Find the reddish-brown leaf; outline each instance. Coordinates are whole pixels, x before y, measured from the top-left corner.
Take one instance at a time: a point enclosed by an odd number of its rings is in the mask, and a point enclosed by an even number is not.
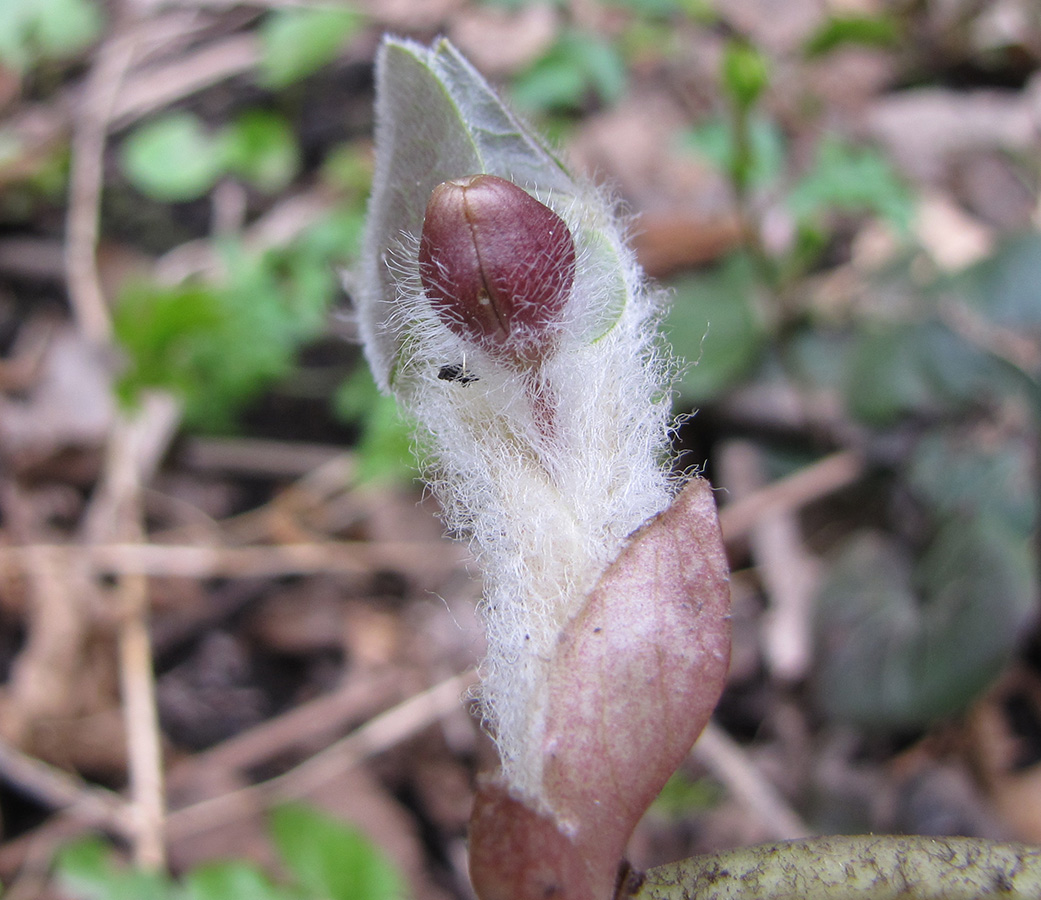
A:
[[[472,874],[481,900],[505,897],[556,897],[565,900],[609,900],[626,843],[636,823],[689,750],[710,717],[725,683],[730,647],[728,569],[710,484],[695,478],[668,509],[640,529],[593,589],[582,611],[567,625],[551,667],[546,718],[542,796],[525,800],[533,809],[498,790],[479,801],[471,834]],[[537,873],[543,895],[518,886],[514,895],[497,894],[498,885]]]

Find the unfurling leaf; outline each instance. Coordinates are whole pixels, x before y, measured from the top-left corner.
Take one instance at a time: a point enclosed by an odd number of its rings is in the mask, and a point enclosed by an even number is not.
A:
[[[612,896],[614,879],[631,831],[706,725],[722,691],[728,667],[730,642],[728,569],[711,489],[704,479],[694,479],[667,510],[640,529],[595,586],[581,612],[566,626],[550,668],[542,746],[545,759],[542,794],[533,802],[495,781],[481,786],[474,814],[471,842],[471,872],[481,900],[533,900],[549,896],[563,900],[600,900]]]

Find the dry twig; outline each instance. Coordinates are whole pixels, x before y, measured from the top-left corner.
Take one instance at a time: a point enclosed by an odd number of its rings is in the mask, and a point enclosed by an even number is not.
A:
[[[447,542],[329,542],[237,547],[126,543],[96,544],[91,546],[39,545],[0,548],[0,569],[30,567],[33,553],[46,554],[65,563],[72,561],[87,565],[94,574],[170,576],[201,579],[208,578],[272,577],[321,573],[342,574],[366,574],[377,568],[412,568],[425,565],[445,566],[463,558],[463,551],[453,554]]]
[[[796,681],[804,677],[811,663],[811,604],[816,582],[816,561],[805,551],[793,509],[781,510],[774,508],[763,512],[750,530],[749,539],[759,575],[770,605],[762,623],[762,636],[765,659],[773,675],[787,681]],[[734,441],[725,445],[720,455],[720,464],[725,483],[738,499],[752,495],[762,487],[764,476],[761,455],[754,445],[743,441]]]
[[[102,290],[96,260],[100,215],[100,202],[104,176],[103,161],[107,133],[120,88],[133,56],[136,40],[131,34],[117,34],[106,41],[98,52],[74,125],[66,229],[65,262],[69,298],[79,326],[85,335],[102,345],[110,338],[111,325],[107,303]]]
[[[125,573],[117,581],[113,593],[119,618],[118,623],[119,672],[127,739],[135,839],[133,844],[135,861],[143,867],[162,868],[165,860],[165,803],[160,738],[150,638],[147,629],[148,607],[147,577],[140,573]],[[128,540],[144,539],[140,510],[142,483],[150,477],[174,431],[178,416],[177,406],[168,398],[152,395],[132,419],[119,416],[110,436],[104,475],[87,518],[88,536],[112,533]]]
[[[756,817],[771,836],[782,841],[809,836],[812,832],[775,788],[761,773],[745,751],[719,726],[710,722],[694,746],[693,755],[741,801]]]
[[[299,798],[368,758],[385,751],[442,719],[460,711],[460,699],[476,680],[476,673],[470,671],[449,678],[375,717],[345,737],[281,775],[264,782],[202,801],[170,813],[168,820],[168,832],[172,839],[224,826],[238,818],[256,813],[269,803]]]
[[[22,752],[5,742],[0,741],[0,778],[52,809],[60,809],[97,826],[111,829],[120,833],[127,833],[126,803],[119,795],[106,789],[90,785],[74,775],[52,766]]]
[[[769,514],[794,511],[856,482],[864,473],[864,463],[859,454],[848,450],[831,454],[787,477],[774,482],[723,507],[719,516],[725,540],[730,543],[744,539],[759,520]]]

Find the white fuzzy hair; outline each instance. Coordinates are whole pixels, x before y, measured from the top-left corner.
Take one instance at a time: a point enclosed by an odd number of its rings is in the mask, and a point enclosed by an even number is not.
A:
[[[668,448],[671,363],[657,333],[661,297],[649,288],[622,236],[623,227],[604,197],[591,188],[583,197],[533,193],[565,220],[575,240],[577,255],[574,284],[552,352],[537,366],[526,368],[495,359],[450,331],[436,315],[419,282],[417,236],[407,235],[383,260],[392,268],[398,296],[389,318],[377,326],[405,336],[388,380],[397,396],[425,429],[423,444],[430,452],[426,475],[442,505],[446,524],[469,536],[485,577],[484,613],[489,645],[481,691],[485,719],[499,746],[505,777],[514,789],[536,797],[542,774],[542,722],[546,673],[565,623],[578,612],[587,594],[636,528],[667,505],[674,488],[664,463]],[[464,365],[473,381],[439,379],[443,365]]]

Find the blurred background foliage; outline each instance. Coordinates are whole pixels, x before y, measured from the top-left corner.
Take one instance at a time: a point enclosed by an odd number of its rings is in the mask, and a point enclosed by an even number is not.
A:
[[[1032,621],[1036,588],[1035,530],[1037,374],[992,345],[1007,331],[1037,349],[1041,335],[1041,239],[1035,229],[1000,236],[987,257],[955,274],[928,264],[912,228],[920,198],[879,146],[823,127],[795,153],[790,123],[780,121],[770,100],[779,67],[791,66],[737,31],[724,10],[697,0],[617,0],[609,33],[590,31],[557,4],[563,23],[535,57],[510,74],[505,86],[516,105],[563,142],[590,113],[617,105],[631,88],[632,66],[664,65],[681,52],[675,26],[715,30],[722,36],[712,107],[676,136],[676,148],[715,168],[728,182],[741,233],[738,244],[709,265],[668,278],[673,297],[665,329],[677,352],[690,361],[679,383],[679,408],[724,409],[729,395],[753,385],[782,384],[793,390],[834,395],[859,446],[878,449],[876,489],[894,500],[890,513],[831,548],[820,599],[822,705],[827,714],[871,725],[920,726],[963,707],[993,676]],[[173,283],[129,278],[116,297],[116,333],[126,357],[118,393],[129,404],[144,387],[172,389],[184,403],[186,428],[222,433],[239,428],[243,413],[266,391],[309,390],[317,376],[334,415],[355,428],[364,472],[409,479],[408,429],[354,361],[307,370],[307,348],[321,341],[342,295],[341,277],[356,259],[369,175],[363,134],[301,144],[306,93],[376,26],[361,8],[344,5],[275,9],[256,20],[261,49],[255,89],[218,117],[189,106],[147,117],[119,137],[112,206],[141,202],[155,225],[141,240],[169,250],[214,191],[232,184],[246,210],[236,224],[209,236],[210,269]],[[99,39],[106,11],[92,0],[13,1],[0,10],[0,60],[41,93]],[[853,46],[907,50],[913,10],[892,3],[872,15],[829,14],[805,40],[799,52],[810,62]],[[811,281],[850,266],[848,236],[866,230],[868,222],[889,240],[886,264],[862,277],[837,314],[805,302]],[[288,240],[258,251],[245,236],[251,220],[302,184],[331,198],[324,212]],[[8,226],[31,218],[60,191],[61,145],[26,178],[8,185],[3,205]],[[765,215],[782,218],[787,235],[780,246],[767,246]],[[1039,165],[1028,158],[1015,171],[1036,193]],[[529,0],[488,0],[488,5],[518,14]],[[914,534],[909,534],[896,509],[914,505]],[[17,156],[16,138],[0,130],[0,147]],[[815,99],[788,97],[786,107]]]
[[[1032,2],[1001,4],[1022,28],[998,28],[980,3],[866,2],[862,14],[837,3],[795,42],[767,41],[746,13],[709,0],[612,0],[583,15],[580,3],[487,0],[464,5],[495,20],[549,22],[529,52],[490,73],[531,121],[617,186],[636,219],[633,230],[641,247],[645,211],[627,190],[627,176],[582,149],[587,130],[655,91],[680,97],[686,117],[659,148],[666,200],[671,172],[695,172],[720,205],[705,220],[731,237],[702,257],[651,267],[670,291],[664,330],[684,366],[677,384],[677,413],[698,413],[678,434],[686,462],[701,465],[726,489],[713,453],[729,437],[751,438],[777,477],[845,448],[863,456],[867,475],[832,508],[812,511],[802,524],[821,568],[814,600],[814,655],[806,681],[814,715],[879,733],[912,734],[965,711],[1015,655],[1032,646],[1037,610],[1038,417],[1041,412],[1041,81],[1041,14]],[[155,387],[173,392],[183,404],[185,430],[229,435],[271,428],[281,409],[303,409],[283,425],[290,432],[354,445],[359,479],[401,484],[415,477],[409,426],[370,381],[350,334],[349,299],[370,177],[371,56],[381,29],[408,24],[383,20],[378,8],[344,2],[268,8],[246,4],[232,31],[256,36],[259,56],[249,74],[144,117],[117,131],[106,164],[102,240],[131,250],[135,261],[113,290],[115,332],[122,355],[116,392],[127,406]],[[969,85],[1033,96],[1035,132],[1026,144],[979,141],[980,153],[1025,204],[1023,215],[954,195],[959,175],[929,180],[864,122],[877,95]],[[82,67],[110,24],[111,8],[94,0],[7,0],[0,4],[0,64],[19,104],[46,104]],[[70,157],[66,135],[27,157],[27,133],[15,120],[0,124],[0,234],[59,231]],[[841,58],[883,67],[875,89],[851,90],[850,109],[837,111],[814,71]],[[62,865],[83,897],[131,896],[89,886],[118,880],[94,847],[80,847]],[[216,884],[262,884],[254,872],[199,876],[181,888],[163,884],[147,896],[247,896]],[[362,896],[312,885],[300,857],[290,864],[306,896]],[[307,211],[283,230],[265,231],[271,216],[301,200]],[[947,231],[928,228],[940,183]],[[414,36],[424,40],[456,20],[415,25]],[[704,795],[699,786],[676,784],[669,796]],[[248,896],[284,896],[267,882]],[[952,260],[947,250],[965,240],[971,248]],[[949,164],[972,165],[971,147]]]
[[[84,839],[63,849],[56,863],[56,877],[71,897],[80,900],[362,900],[399,900],[407,893],[402,875],[387,857],[358,830],[304,805],[283,806],[271,814],[268,828],[282,865],[291,876],[284,882],[273,881],[261,867],[243,860],[229,860],[200,866],[178,881],[158,872],[148,872],[122,866],[101,839]]]

